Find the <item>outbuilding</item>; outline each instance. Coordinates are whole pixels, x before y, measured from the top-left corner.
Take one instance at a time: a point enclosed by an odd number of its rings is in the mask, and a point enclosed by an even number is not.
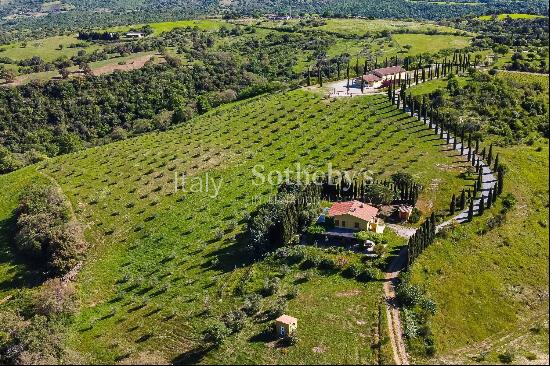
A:
[[[282,315],[275,320],[275,329],[277,337],[285,337],[291,335],[295,333],[297,329],[297,319],[288,315]]]

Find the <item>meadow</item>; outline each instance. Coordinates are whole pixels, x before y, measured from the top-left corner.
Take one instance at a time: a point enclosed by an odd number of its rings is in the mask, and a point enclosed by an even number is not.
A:
[[[309,29],[316,29],[346,35],[350,35],[363,36],[368,33],[388,31],[398,33],[402,32],[421,33],[426,34],[435,32],[443,34],[454,34],[462,31],[449,27],[427,22],[417,21],[411,21],[384,19],[327,19],[324,25],[317,27],[305,27]],[[298,23],[294,19],[283,23],[279,22],[266,22],[268,26],[276,28],[282,24],[291,24]]]
[[[52,61],[62,56],[71,57],[77,55],[79,50],[86,50],[86,52],[92,52],[100,48],[99,45],[87,42],[84,41],[85,47],[68,47],[73,44],[80,43],[75,33],[74,35],[57,36],[23,42],[14,43],[9,45],[3,45],[0,47],[4,51],[0,51],[0,57],[8,57],[15,61],[20,60],[29,59],[37,55],[47,62]]]
[[[545,17],[541,15],[532,14],[510,13],[508,14],[500,14],[495,17],[499,20],[505,20],[506,18],[517,19],[532,19],[541,18]],[[494,17],[491,15],[485,15],[483,16],[479,16],[478,19],[483,20],[490,20]]]
[[[378,323],[381,282],[363,283],[312,270],[306,281],[297,286],[298,295],[287,303],[288,310],[300,317],[299,343],[289,349],[272,348],[262,338],[268,324],[265,319],[249,318],[241,333],[231,336],[221,348],[206,354],[197,353],[201,332],[216,318],[241,306],[244,296],[258,292],[258,285],[277,276],[281,278],[281,293],[262,299],[262,312],[268,312],[276,301],[302,274],[297,269],[250,262],[241,235],[248,215],[277,188],[267,182],[259,183],[252,173],[255,166],[262,172],[291,169],[298,163],[310,170],[326,171],[328,161],[336,169],[365,172],[382,180],[399,171],[409,172],[425,187],[418,202],[424,213],[446,208],[451,194],[456,192],[466,183],[458,176],[463,170],[451,152],[444,152],[439,141],[423,123],[396,110],[383,95],[334,100],[298,90],[248,100],[221,107],[167,132],[153,133],[49,160],[0,177],[0,185],[10,188],[1,192],[0,231],[2,254],[0,265],[0,299],[15,293],[20,286],[33,288],[26,265],[13,265],[9,239],[18,195],[31,181],[49,179],[58,183],[71,202],[80,221],[87,226],[86,237],[92,247],[76,281],[79,310],[70,331],[69,347],[96,362],[110,362],[135,359],[153,353],[169,361],[226,360],[245,363],[252,355],[257,362],[293,363],[301,360],[304,354],[311,363],[335,362],[343,358],[350,363],[373,363],[389,353],[385,344],[378,355],[372,348],[374,323]],[[209,182],[209,190],[195,191],[190,185],[194,178]],[[175,189],[176,180],[184,172],[187,178],[186,191]],[[214,185],[219,185],[219,194],[214,198]],[[354,261],[352,253],[345,260]]]
[[[548,281],[549,237],[548,220],[549,148],[547,139],[536,136],[527,139],[527,144],[495,148],[505,165],[506,173],[504,197],[512,197],[505,202],[501,201],[482,217],[475,218],[471,224],[460,226],[426,250],[414,265],[411,272],[411,282],[425,288],[438,305],[438,310],[431,322],[438,354],[437,360],[441,362],[461,363],[475,360],[492,363],[502,361],[506,355],[512,355],[516,362],[545,362],[548,350]],[[540,85],[548,91],[548,77],[543,75],[498,72],[496,77],[510,79],[519,84]],[[411,88],[412,93],[418,92],[430,84]],[[422,362],[423,357],[416,353],[417,361]],[[503,211],[507,212],[502,221]]]

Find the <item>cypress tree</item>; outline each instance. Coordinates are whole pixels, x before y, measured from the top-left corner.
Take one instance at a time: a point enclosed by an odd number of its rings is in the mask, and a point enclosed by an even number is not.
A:
[[[466,194],[464,188],[461,193],[459,205],[460,209],[463,210],[465,209],[466,199]]]
[[[490,188],[488,193],[487,202],[487,208],[491,208],[492,207],[493,199],[493,190],[494,189]]]
[[[483,160],[484,159],[486,158],[486,148],[484,147],[481,154]]]
[[[456,123],[454,126],[453,147],[453,149],[456,150],[457,148],[458,129],[458,125]]]
[[[483,195],[482,195],[480,199],[478,211],[479,216],[482,216],[484,212],[485,206],[485,199]]]
[[[347,72],[346,70],[347,78],[347,88],[349,91],[350,85],[350,62],[348,59],[347,68]]]
[[[498,188],[497,193],[498,195],[502,194],[503,190],[503,185],[504,173],[501,168],[500,170],[499,168],[498,173],[497,181],[498,183]]]
[[[471,199],[470,202],[470,204],[468,212],[468,221],[472,221],[474,213],[474,199]]]
[[[494,164],[494,171],[496,171],[500,170],[499,163],[499,154],[497,153]]]
[[[480,171],[479,172],[477,183],[477,187],[480,192],[482,190],[483,178],[483,173],[484,172]]]
[[[467,156],[468,161],[470,161],[472,157],[471,140],[471,132],[468,136],[468,158]]]
[[[492,143],[489,148],[489,150],[487,158],[487,164],[490,166],[492,162],[492,158],[493,152],[492,154],[493,147]]]
[[[477,137],[475,140],[475,154],[477,155],[479,152],[479,140]]]
[[[456,210],[456,197],[454,193],[451,200],[450,209],[450,214],[453,215],[455,214]]]
[[[496,181],[494,186],[492,190],[492,200],[493,204],[496,202],[498,189],[498,181]]]

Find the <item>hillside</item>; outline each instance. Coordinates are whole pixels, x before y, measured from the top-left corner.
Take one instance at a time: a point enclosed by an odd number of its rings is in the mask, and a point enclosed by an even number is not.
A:
[[[241,237],[246,217],[276,189],[267,180],[257,185],[254,171],[266,174],[300,165],[304,170],[326,172],[328,161],[337,169],[368,174],[383,179],[396,172],[410,172],[424,187],[418,204],[424,212],[447,208],[449,197],[466,183],[458,176],[464,169],[456,165],[452,152],[442,152],[440,144],[422,123],[394,109],[383,95],[330,101],[310,92],[292,91],[257,98],[221,107],[167,132],[151,134],[55,158],[0,177],[0,184],[10,189],[0,192],[2,203],[0,235],[4,255],[0,264],[0,297],[19,296],[16,287],[29,287],[33,291],[25,265],[13,266],[9,238],[17,197],[29,182],[46,179],[54,180],[68,197],[80,221],[87,226],[86,237],[93,246],[76,280],[78,310],[68,332],[68,349],[76,351],[80,359],[107,362],[153,357],[184,362],[205,360],[231,362],[251,362],[246,354],[264,362],[297,362],[306,358],[312,363],[327,362],[374,363],[383,358],[385,345],[378,356],[367,346],[375,341],[372,334],[377,322],[385,324],[377,306],[382,293],[380,281],[362,283],[310,270],[304,282],[299,271],[261,262],[251,266]],[[302,317],[301,342],[285,357],[285,351],[266,347],[261,335],[265,320],[250,318],[241,334],[230,337],[223,349],[205,354],[200,353],[200,333],[216,318],[240,306],[246,296],[257,292],[273,276],[281,277],[282,293],[293,280],[299,282],[297,298],[288,302],[288,308]],[[269,311],[278,298],[271,296],[263,299],[262,308]],[[181,190],[181,173],[187,176],[186,193]],[[175,175],[180,178],[179,190],[175,191]],[[356,261],[352,255],[343,255],[346,261]],[[301,307],[304,302],[310,307],[306,314]],[[382,326],[376,333],[382,338],[385,331]],[[339,300],[326,302],[328,296]]]
[[[506,177],[503,200],[486,215],[443,236],[415,263],[410,274],[410,282],[426,290],[438,305],[438,310],[430,325],[438,355],[435,360],[448,363],[487,362],[503,362],[510,357],[516,362],[548,363],[548,271],[549,247],[548,214],[549,176],[548,140],[538,134],[524,133],[522,140],[515,138],[516,144],[509,146],[505,141],[512,141],[504,134],[488,137],[490,141],[502,146],[495,148],[505,165]],[[499,98],[493,102],[485,102],[482,109],[500,111],[503,103],[518,116],[521,111],[520,105],[527,105],[523,98],[540,98],[542,106],[540,118],[534,113],[527,113],[521,119],[527,125],[529,118],[539,118],[543,124],[548,118],[548,77],[544,75],[498,72],[494,80],[496,84],[506,82],[516,94],[498,93]],[[457,97],[461,114],[477,121],[484,119],[472,114],[481,99],[481,94],[468,103],[464,97]],[[448,89],[448,81],[438,80],[411,88],[414,94],[440,93],[439,88]],[[426,358],[418,344],[411,342],[410,352],[421,362]],[[461,78],[457,80],[459,87],[476,84],[472,78]],[[496,126],[504,117],[495,113],[489,117],[491,126]],[[533,95],[532,90],[540,90],[539,94]]]

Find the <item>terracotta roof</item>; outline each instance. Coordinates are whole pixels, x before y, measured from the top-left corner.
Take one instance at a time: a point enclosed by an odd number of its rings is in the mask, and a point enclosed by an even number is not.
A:
[[[400,66],[392,66],[390,67],[382,68],[373,70],[373,73],[378,76],[381,77],[405,72],[407,71]]]
[[[297,319],[293,317],[286,315],[282,315],[276,319],[276,322],[278,322],[286,324],[292,324],[297,323]]]
[[[376,217],[379,210],[375,207],[363,203],[358,201],[347,201],[345,202],[338,202],[333,204],[328,213],[328,216],[332,217],[347,214],[358,218],[365,221],[369,221]]]
[[[371,73],[369,74],[363,75],[363,80],[366,82],[373,82],[380,81],[381,79],[381,78]]]

